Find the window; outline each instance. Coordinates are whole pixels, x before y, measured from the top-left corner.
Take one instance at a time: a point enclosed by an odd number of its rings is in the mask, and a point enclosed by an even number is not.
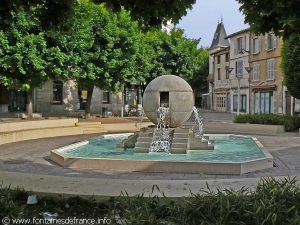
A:
[[[254,63],[252,72],[253,74],[253,81],[258,81],[260,76],[260,64],[255,64]]]
[[[167,107],[169,107],[169,92],[160,92],[160,106]]]
[[[225,108],[226,106],[226,96],[221,95],[217,95],[216,101],[217,99],[217,107],[220,108]]]
[[[265,49],[268,50],[272,50],[276,48],[276,44],[277,40],[276,36],[273,34],[269,33],[265,35]]]
[[[53,81],[53,95],[52,104],[62,104],[63,102],[63,82],[61,81]]]
[[[218,55],[217,58],[217,64],[220,64],[221,59],[220,61],[220,55]]]
[[[260,37],[256,37],[252,39],[252,54],[256,54],[260,52]]]
[[[275,79],[276,63],[274,59],[269,59],[271,60],[267,60],[267,80],[271,80]]]
[[[218,80],[221,80],[221,69],[219,68],[218,67],[217,72]]]
[[[254,112],[257,113],[262,113],[266,114],[273,113],[273,92],[271,91],[269,92],[256,92],[254,95]]]
[[[109,104],[110,102],[110,95],[109,91],[103,91],[102,94],[102,104]]]
[[[228,62],[229,60],[229,53],[226,53],[225,56],[225,61]]]
[[[247,96],[245,95],[240,95],[240,108],[239,112],[246,112],[247,106]],[[233,95],[233,111],[236,112],[237,112],[238,102],[238,95]]]
[[[235,39],[235,49],[234,47],[235,54],[240,54],[242,52],[242,48],[244,50],[246,50],[246,36],[241,36],[243,37],[237,37],[239,38]]]
[[[229,76],[230,74],[228,70],[229,70],[229,66],[226,66],[225,70],[226,72],[226,79],[229,79]]]
[[[236,61],[236,77],[241,78],[243,77],[243,61]]]

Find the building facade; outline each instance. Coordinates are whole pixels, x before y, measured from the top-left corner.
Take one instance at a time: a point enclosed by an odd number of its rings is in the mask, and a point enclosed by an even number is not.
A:
[[[64,82],[59,80],[50,80],[44,84],[42,88],[35,90],[34,95],[34,112],[40,113],[44,116],[76,116],[83,115],[86,108],[87,90],[77,85],[73,80],[69,80]],[[120,114],[122,106],[122,96],[121,92],[117,94],[113,94],[108,91],[104,91],[97,88],[94,88],[91,105],[91,114],[101,114],[103,108],[105,108],[114,115]]]
[[[252,101],[251,108],[251,113],[266,113],[287,114],[291,114],[291,96],[288,96],[286,88],[283,85],[283,74],[280,67],[281,61],[281,55],[280,53],[282,45],[282,39],[278,38],[272,33],[267,33],[264,35],[256,35],[251,32],[251,53],[249,57],[250,65],[252,69],[251,74],[251,83],[250,90],[251,96],[250,100]]]
[[[230,99],[230,112],[236,113],[238,112],[249,113],[249,73],[248,71],[250,67],[249,64],[249,47],[250,49],[249,43],[250,33],[249,29],[245,29],[227,36],[230,41],[230,61],[229,66],[227,70],[229,74],[230,92],[228,96]]]
[[[228,70],[230,58],[229,57],[230,47],[226,47],[212,53],[213,60],[214,60],[213,76],[214,84],[214,93],[213,97],[214,101],[213,109],[217,111],[223,112],[230,111],[230,104],[231,106],[229,94],[230,96],[230,83]]]
[[[87,90],[77,85],[75,81],[71,80],[66,81],[56,80],[49,80],[40,88],[36,88],[33,92],[33,109],[35,113],[39,113],[45,116],[83,116],[86,108],[87,94]],[[100,89],[95,87],[93,92],[91,106],[91,114],[102,115],[103,113],[103,108],[110,115],[118,116],[122,115],[136,115],[141,108],[142,100],[142,95],[141,86],[138,84],[125,84],[120,92],[114,93]],[[14,116],[17,114],[26,112],[27,97],[25,92],[21,92],[8,90],[3,86],[0,85],[0,117],[9,117]]]
[[[229,57],[229,49],[230,45],[228,39],[226,39],[227,34],[222,20],[217,26],[211,45],[209,49],[209,73],[208,77],[209,87],[209,93],[202,97],[202,99],[206,99],[205,103],[209,109],[213,110],[222,111],[227,111],[227,99],[224,99],[224,94],[226,98],[226,80],[225,69],[228,65]]]
[[[280,66],[281,62],[281,48],[283,43],[282,39],[277,37],[272,33],[268,33],[264,35],[255,35],[248,28],[226,36],[225,28],[222,21],[217,27],[210,50],[210,59],[208,81],[209,79],[209,94],[211,101],[211,109],[215,111],[237,113],[266,113],[285,114],[292,115],[296,113],[300,113],[300,101],[292,97],[283,83],[283,73]],[[220,44],[223,39],[227,40],[228,46],[224,46],[224,42]]]

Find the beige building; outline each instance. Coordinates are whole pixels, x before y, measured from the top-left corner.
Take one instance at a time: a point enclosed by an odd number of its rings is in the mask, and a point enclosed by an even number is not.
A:
[[[209,49],[209,73],[208,77],[209,85],[209,93],[205,96],[207,100],[206,101],[208,106],[207,108],[218,111],[227,111],[227,97],[228,88],[226,85],[227,82],[226,75],[227,77],[225,68],[228,66],[229,58],[229,47],[230,45],[228,39],[225,39],[227,35],[222,20],[217,26],[211,45]]]
[[[230,92],[230,98],[231,106],[230,111],[234,113],[242,112],[243,113],[249,113],[249,72],[248,74],[249,66],[249,47],[250,49],[249,43],[250,33],[249,29],[245,29],[227,36],[228,39],[230,39],[230,61],[228,69],[229,74]]]
[[[214,78],[214,97],[213,95],[214,101],[214,105],[213,109],[216,111],[224,112],[229,111],[231,111],[230,96],[230,83],[228,70],[230,57],[229,59],[229,55],[230,49],[229,47],[225,47],[221,49],[212,53],[212,55],[214,62],[213,72]]]
[[[219,23],[210,50],[210,55],[209,74],[208,79],[210,83],[209,90],[209,95],[211,99],[211,109],[216,111],[237,113],[238,111],[242,113],[264,113],[287,114],[292,115],[296,113],[300,114],[300,101],[292,97],[283,83],[283,73],[281,69],[281,49],[283,41],[272,33],[268,33],[264,35],[255,35],[248,28],[226,36],[225,29],[223,23]],[[224,45],[223,39],[227,39],[228,46]]]
[[[281,62],[281,55],[282,39],[278,38],[272,33],[266,33],[268,34],[256,36],[255,34],[251,34],[251,53],[249,59],[252,68],[251,77],[251,85],[250,89],[251,93],[251,113],[262,113],[291,114],[292,108],[291,96],[289,96],[286,87],[283,86],[283,74],[280,66]]]

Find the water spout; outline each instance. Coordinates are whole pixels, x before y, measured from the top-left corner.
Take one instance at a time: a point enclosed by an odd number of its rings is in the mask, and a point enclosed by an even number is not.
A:
[[[157,124],[155,129],[153,133],[153,136],[151,144],[150,143],[149,153],[158,152],[163,152],[170,153],[171,139],[171,131],[169,127],[168,120],[169,108],[165,107],[162,106],[157,109]]]
[[[203,118],[201,117],[199,112],[197,108],[194,105],[193,110],[195,121],[195,126],[193,128],[194,135],[197,137],[200,137],[202,141],[207,141],[204,136],[204,129]]]

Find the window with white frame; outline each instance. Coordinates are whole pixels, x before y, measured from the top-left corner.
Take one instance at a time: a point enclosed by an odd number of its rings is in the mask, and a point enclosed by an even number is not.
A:
[[[219,95],[218,94],[216,99],[217,101],[217,107],[220,108],[225,108],[226,106],[226,96]]]
[[[271,80],[275,79],[276,66],[276,62],[275,59],[269,59],[271,60],[267,60],[267,80]]]
[[[272,33],[269,33],[265,34],[265,49],[268,50],[272,50],[276,48],[277,46],[276,47],[277,43],[277,39],[276,36]]]
[[[236,77],[241,78],[243,77],[243,61],[236,61]]]
[[[252,54],[258,54],[260,51],[260,37],[254,37],[252,40]]]
[[[244,36],[236,38],[234,44],[235,44],[234,48],[235,54],[240,54],[242,52],[242,48],[244,50],[246,50],[246,36]]]
[[[260,76],[260,64],[255,64],[254,63],[252,72],[253,76],[252,80],[254,81],[258,81]]]

